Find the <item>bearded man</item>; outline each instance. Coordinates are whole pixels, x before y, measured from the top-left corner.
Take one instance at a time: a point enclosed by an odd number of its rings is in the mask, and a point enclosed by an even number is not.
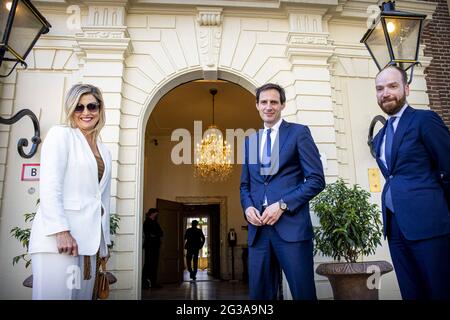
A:
[[[450,133],[443,121],[436,113],[428,110],[417,110],[408,105],[406,98],[409,94],[406,71],[395,66],[389,66],[379,72],[375,79],[377,100],[380,107],[388,116],[388,121],[376,136],[373,142],[377,152],[376,160],[386,180],[382,195],[382,208],[384,228],[384,235],[388,240],[391,256],[403,299],[413,300],[422,299],[450,299],[450,212],[449,208],[450,180]]]

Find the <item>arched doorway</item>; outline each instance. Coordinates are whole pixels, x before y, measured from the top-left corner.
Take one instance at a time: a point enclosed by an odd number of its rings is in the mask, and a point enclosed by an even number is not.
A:
[[[214,256],[214,261],[221,261],[212,272],[222,279],[228,279],[231,271],[226,237],[229,227],[240,230],[239,239],[242,245],[246,243],[246,231],[241,228],[245,223],[239,201],[239,189],[240,165],[235,165],[233,172],[227,182],[213,183],[205,182],[194,176],[192,163],[174,164],[172,150],[180,141],[172,141],[171,136],[175,129],[183,129],[190,133],[192,139],[188,152],[193,153],[194,121],[201,121],[202,134],[212,122],[212,103],[209,89],[216,88],[218,92],[215,98],[215,123],[225,134],[225,129],[239,129],[245,130],[260,128],[260,119],[256,111],[253,92],[237,84],[223,80],[214,81],[194,80],[179,85],[167,92],[155,104],[145,126],[143,160],[141,205],[144,213],[148,208],[156,206],[158,198],[187,204],[206,205],[215,203],[220,204],[219,220],[220,224],[216,237],[211,239],[210,254]],[[178,282],[180,278],[173,273],[183,267],[183,255],[178,251],[182,250],[183,220],[174,216],[167,220],[167,216],[159,220],[169,229],[162,241],[160,264],[160,275],[164,282]],[[220,198],[220,201],[212,202],[207,198]],[[183,217],[183,209],[172,210],[172,212],[180,211]],[[234,149],[242,147],[235,142]],[[172,253],[178,250],[177,259]],[[165,273],[171,272],[172,276]]]

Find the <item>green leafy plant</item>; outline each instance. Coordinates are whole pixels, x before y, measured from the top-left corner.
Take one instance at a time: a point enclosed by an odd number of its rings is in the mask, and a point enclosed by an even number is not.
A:
[[[115,235],[119,229],[120,216],[116,214],[111,214],[110,217],[110,233],[111,235]],[[114,245],[114,242],[111,238],[111,243],[108,247],[111,249],[112,249]]]
[[[10,230],[11,236],[17,239],[22,245],[22,247],[26,249],[25,253],[13,257],[13,265],[17,264],[22,260],[24,260],[26,269],[28,268],[31,262],[31,260],[28,256],[27,252],[28,250],[31,228],[21,228],[16,226]],[[110,234],[115,235],[119,228],[120,217],[116,214],[110,214]],[[36,212],[33,212],[24,214],[24,219],[27,224],[33,221],[35,216]],[[114,244],[112,240],[109,248],[111,249]],[[38,198],[36,205],[38,207],[40,201]]]
[[[370,193],[362,189],[357,185],[347,186],[341,178],[334,183],[328,184],[324,191],[314,198],[311,203],[313,209],[319,218],[320,222],[320,226],[314,228],[315,238],[315,248],[314,254],[320,251],[324,255],[339,261],[343,258],[347,262],[356,262],[360,256],[374,254],[377,246],[381,244],[380,240],[382,235],[381,227],[380,212],[377,205],[369,203]]]

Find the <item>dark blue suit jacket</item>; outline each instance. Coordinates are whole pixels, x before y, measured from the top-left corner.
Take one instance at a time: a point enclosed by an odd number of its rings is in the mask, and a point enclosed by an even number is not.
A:
[[[382,207],[384,226],[384,233],[386,237],[386,218],[385,195],[388,186],[390,185],[395,215],[401,231],[407,240],[420,240],[450,234],[450,214],[445,193],[449,194],[450,158],[450,132],[438,115],[434,112],[426,110],[417,110],[408,106],[400,118],[394,137],[392,149],[390,171],[385,167],[379,157],[386,126],[382,128],[373,140],[377,153],[377,162],[386,180],[382,195]]]
[[[264,195],[266,194],[269,205],[282,199],[287,203],[289,210],[283,213],[280,218],[274,226],[279,235],[283,240],[292,242],[297,241],[308,240],[313,237],[313,232],[309,209],[309,201],[324,189],[325,183],[323,169],[318,150],[314,142],[308,127],[299,124],[289,123],[283,120],[280,126],[277,141],[279,148],[279,152],[272,152],[272,162],[276,162],[278,170],[270,175],[261,175],[261,167],[259,154],[262,129],[256,134],[245,139],[244,162],[242,169],[240,191],[241,204],[244,211],[251,205],[262,212],[262,206],[264,202]],[[248,245],[252,245],[259,227],[249,224],[248,229]]]

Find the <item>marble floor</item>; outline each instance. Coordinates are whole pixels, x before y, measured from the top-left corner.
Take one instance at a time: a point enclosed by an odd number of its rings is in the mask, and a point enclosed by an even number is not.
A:
[[[240,281],[234,282],[226,280],[217,280],[208,275],[206,270],[197,272],[197,280],[193,281],[189,279],[189,273],[185,270],[184,281],[180,284],[164,284],[162,288],[142,290],[142,299],[145,300],[248,300],[248,286]]]

